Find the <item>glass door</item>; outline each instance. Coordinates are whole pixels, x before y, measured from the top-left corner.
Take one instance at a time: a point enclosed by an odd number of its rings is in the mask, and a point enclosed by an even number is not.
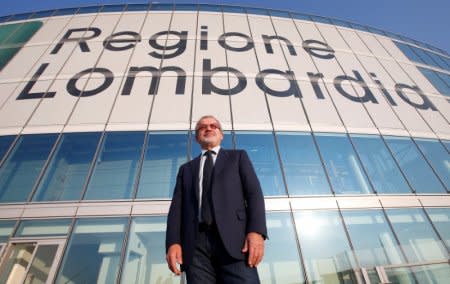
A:
[[[11,241],[6,249],[6,253],[0,268],[0,284],[43,284],[52,283],[62,251],[65,240],[57,240]]]

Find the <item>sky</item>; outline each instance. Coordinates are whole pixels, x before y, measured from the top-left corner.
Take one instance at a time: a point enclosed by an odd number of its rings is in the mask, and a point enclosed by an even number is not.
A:
[[[268,8],[285,10],[337,18],[375,27],[427,43],[444,50],[450,53],[450,0],[444,0],[328,0],[201,0],[160,0],[153,2],[166,3],[202,3],[225,4]],[[0,15],[4,15],[58,8],[62,8],[104,4],[131,3],[145,3],[149,1],[135,0],[126,1],[122,0],[2,0]]]

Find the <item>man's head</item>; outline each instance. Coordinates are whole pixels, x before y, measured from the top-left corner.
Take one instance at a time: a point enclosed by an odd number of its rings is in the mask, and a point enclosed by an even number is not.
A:
[[[200,118],[197,123],[195,129],[195,134],[197,142],[200,144],[201,148],[209,150],[219,145],[223,138],[223,131],[220,122],[214,116],[210,115],[205,115]]]

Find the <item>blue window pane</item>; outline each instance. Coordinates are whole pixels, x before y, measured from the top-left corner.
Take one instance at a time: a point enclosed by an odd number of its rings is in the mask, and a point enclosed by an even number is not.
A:
[[[446,148],[449,153],[450,151],[450,141],[448,141],[444,140],[443,142],[442,140],[442,143]]]
[[[274,196],[285,195],[286,193],[282,178],[279,162],[275,147],[274,138],[272,133],[244,132],[236,132],[236,140],[237,148],[246,150],[252,162],[262,187],[263,192],[265,196]]]
[[[283,11],[273,10],[269,10],[269,12],[271,16],[287,18],[291,18],[291,16],[289,12]]]
[[[147,11],[149,7],[149,5],[147,4],[129,4],[127,7],[127,11]]]
[[[197,11],[197,5],[195,4],[175,4],[175,6],[174,10],[177,11]]]
[[[449,96],[450,94],[450,86],[447,85],[443,79],[438,75],[439,73],[432,70],[426,69],[427,68],[418,67],[419,69],[422,73],[430,82],[441,94]]]
[[[172,11],[173,9],[173,4],[166,4],[152,3],[149,9],[149,10],[158,11]]]
[[[244,8],[235,6],[223,6],[223,12],[230,13],[245,13]]]
[[[103,7],[101,11],[104,12],[120,12],[124,10],[126,6],[127,5],[107,5],[103,6]]]
[[[121,277],[121,283],[124,284],[134,283],[138,284],[155,283],[180,283],[179,279],[174,277],[168,268],[164,258],[165,252],[165,241],[166,221],[166,217],[137,217],[132,220],[123,270]]]
[[[90,6],[88,7],[83,7],[79,8],[78,13],[78,14],[91,13],[96,13],[100,10],[101,6]]]
[[[20,137],[19,140],[0,170],[0,202],[21,202],[26,201],[41,170],[48,156],[57,137],[55,134],[48,134],[46,135],[28,135]]]
[[[71,133],[64,134],[54,154],[42,180],[33,198],[34,201],[76,200],[80,199],[84,184],[100,137],[100,133]]]
[[[137,198],[169,198],[172,196],[178,170],[181,165],[187,161],[187,148],[188,135],[184,132],[150,132],[148,139],[148,143],[140,177]]]
[[[442,145],[439,141],[435,140],[423,139],[415,139],[416,142],[420,149],[435,171],[438,176],[444,184],[448,191],[450,188],[450,155]]]
[[[368,31],[368,27],[360,24],[355,23],[351,23],[349,24],[353,27],[352,28],[364,31]]]
[[[119,267],[124,235],[127,229],[127,220],[123,218],[103,218],[101,219],[82,219],[78,220],[68,244],[59,272],[56,279],[55,283],[116,283]]]
[[[12,17],[10,16],[4,16],[0,17],[0,23],[6,22]]]
[[[444,260],[448,258],[448,253],[443,244],[435,233],[425,214],[422,209],[410,208],[406,209],[390,209],[386,210],[387,215],[397,236],[405,254],[409,262],[416,263],[431,261]]]
[[[332,23],[330,22],[332,21],[328,18],[323,17],[319,16],[311,16],[312,20],[316,22],[328,24]]]
[[[64,236],[68,234],[69,228],[72,222],[72,219],[54,219],[52,220],[24,220],[20,222],[18,228],[15,233],[14,237],[35,237],[40,236],[38,237],[51,236]]]
[[[20,14],[17,14],[12,16],[9,20],[10,21],[15,21],[22,20],[30,18],[30,16],[34,13],[24,13]]]
[[[439,77],[440,78],[444,81],[449,88],[450,90],[450,75],[443,73],[439,72],[435,72]],[[447,95],[449,94],[448,92]]]
[[[342,213],[344,220],[355,250],[356,255],[362,267],[373,267],[382,265],[399,264],[405,263],[405,260],[386,219],[382,211],[380,210],[343,210]]]
[[[288,189],[289,195],[320,195],[331,194],[331,190],[327,181],[323,166],[318,154],[311,135],[308,133],[279,133],[277,136],[279,149]]]
[[[191,150],[190,154],[192,160],[201,154],[201,148],[195,139],[195,132],[192,132],[191,137]],[[233,139],[232,135],[230,131],[223,131],[224,137],[221,143],[221,147],[225,149],[234,149],[233,143],[232,140]]]
[[[426,211],[431,220],[431,221],[446,245],[448,250],[450,250],[450,208],[427,208]]]
[[[0,139],[0,162],[1,162],[4,156],[14,140],[15,136],[1,136]],[[1,167],[1,163],[0,165]]]
[[[78,8],[68,8],[64,9],[61,9],[57,10],[53,16],[54,16],[71,15],[76,13],[78,10]]]
[[[31,18],[40,18],[53,16],[51,15],[56,11],[54,10],[49,10],[45,11],[42,11],[34,13]]]
[[[9,237],[12,233],[16,222],[15,220],[3,220],[1,221],[0,222],[0,243],[7,242],[9,238]],[[0,248],[1,250],[1,246]]]
[[[261,15],[268,15],[268,11],[266,9],[258,8],[246,8],[246,10],[248,14]]]
[[[410,46],[403,43],[398,42],[394,42],[397,46],[410,60],[421,63],[424,63],[422,59],[412,50]]]
[[[294,212],[295,223],[298,234],[306,271],[308,278],[308,283],[357,283],[356,277],[353,271],[356,267],[355,260],[351,252],[351,249],[338,212],[334,211],[302,211]]]
[[[370,179],[377,193],[412,193],[407,183],[389,151],[385,145],[381,137],[372,135],[351,135],[352,140]]]
[[[381,30],[376,28],[370,27],[368,27],[369,31],[373,33],[380,34],[378,35],[383,35],[384,37],[385,33],[383,30]]]
[[[326,167],[334,192],[338,194],[363,194],[372,193],[368,180],[348,138],[344,135],[336,134],[317,134],[316,139]]]
[[[349,22],[337,19],[331,19],[332,23],[336,25],[342,26],[343,27],[347,27],[351,28],[351,24]]]
[[[292,13],[292,17],[295,19],[310,21],[312,20],[310,16],[305,14],[296,13]]]
[[[423,158],[423,157],[415,145],[410,138],[402,137],[386,137],[385,141],[389,147],[401,169],[409,181],[410,185],[414,188],[417,193],[441,193],[446,191],[435,175],[432,170]]]
[[[436,64],[428,54],[427,52],[420,48],[415,47],[411,47],[417,55],[421,58],[424,63],[431,66],[438,67],[439,69],[439,65]]]
[[[199,11],[203,11],[218,12],[222,12],[222,6],[218,5],[208,4],[199,4],[198,7]]]
[[[443,57],[435,53],[431,52],[427,52],[427,53],[438,65],[439,66],[443,69],[445,69],[450,71],[450,67],[444,59]]]
[[[270,237],[270,244],[267,242],[263,261],[258,268],[259,276],[262,283],[305,283],[301,262],[299,254],[294,226],[291,218],[291,214],[287,212],[272,212],[267,214],[267,220],[268,234]]]
[[[112,132],[106,134],[100,153],[95,164],[95,168],[89,183],[84,199],[92,200],[95,199],[123,199],[132,198],[133,189],[135,183],[138,163],[140,159],[144,141],[144,132]]]

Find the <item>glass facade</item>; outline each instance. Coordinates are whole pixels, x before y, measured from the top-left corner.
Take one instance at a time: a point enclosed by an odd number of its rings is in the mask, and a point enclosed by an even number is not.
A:
[[[166,217],[179,166],[200,154],[193,129],[199,116],[211,113],[219,118],[224,128],[223,148],[246,150],[261,183],[266,204],[268,235],[264,260],[258,267],[261,283],[421,283],[447,283],[450,278],[449,252],[450,248],[450,111],[447,97],[450,93],[450,55],[438,48],[392,33],[346,21],[288,11],[222,5],[149,3],[142,4],[104,5],[62,9],[0,17],[0,246],[0,283],[181,283],[168,269],[165,258]]]

